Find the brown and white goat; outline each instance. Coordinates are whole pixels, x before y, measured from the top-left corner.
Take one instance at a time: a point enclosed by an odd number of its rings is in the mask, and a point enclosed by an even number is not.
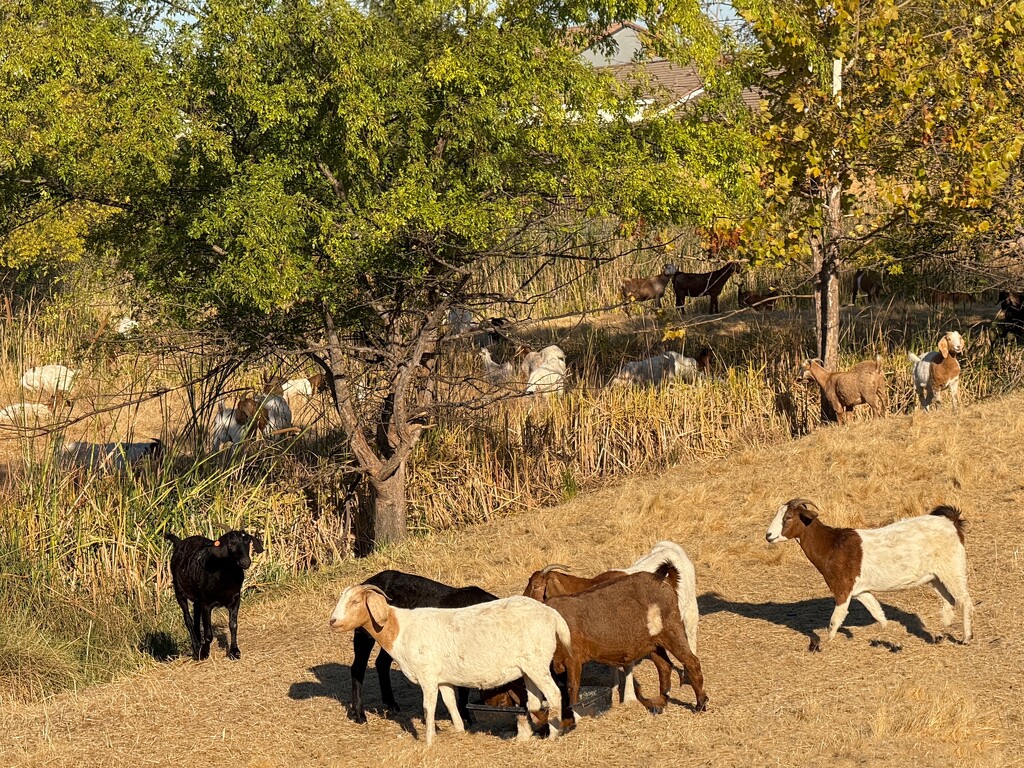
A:
[[[662,299],[673,275],[677,272],[677,268],[671,264],[666,264],[661,274],[645,278],[628,278],[623,280],[620,287],[620,292],[624,302],[654,300],[655,308],[660,308]]]
[[[853,298],[853,303],[856,304],[859,293],[863,293],[868,301],[876,301],[881,289],[881,280],[879,276],[861,269],[857,269],[854,279]]]
[[[766,534],[769,544],[796,538],[807,557],[824,578],[834,597],[836,605],[828,627],[828,641],[832,640],[846,617],[851,599],[856,598],[883,627],[887,621],[881,606],[871,592],[903,590],[927,584],[933,587],[942,599],[942,623],[946,631],[954,619],[953,605],[960,604],[963,610],[964,643],[971,641],[973,605],[967,587],[967,566],[964,531],[965,523],[958,509],[948,506],[935,507],[929,514],[901,520],[883,527],[872,529],[833,528],[821,522],[817,506],[807,499],[795,498],[781,505]],[[820,641],[816,638],[811,642],[810,651],[820,650]]]
[[[556,672],[567,676],[567,695],[563,701],[563,725],[572,720],[571,705],[577,703],[583,664],[592,661],[612,666],[631,665],[645,657],[657,658],[659,648],[672,654],[682,664],[695,694],[697,712],[706,709],[708,697],[704,691],[700,662],[690,648],[679,607],[677,585],[680,575],[675,566],[665,562],[654,572],[639,572],[608,580],[577,594],[552,597],[546,603],[564,618],[571,636],[571,646],[559,645],[555,652],[553,665]],[[667,696],[660,696],[654,703],[659,709],[667,703]]]
[[[884,374],[880,355],[875,360],[861,362],[845,372],[831,372],[824,368],[821,359],[805,360],[800,368],[797,379],[803,382],[814,381],[819,385],[823,397],[833,409],[840,424],[845,423],[847,412],[853,410],[856,405],[868,404],[877,416],[883,415],[887,405],[887,394]]]
[[[908,353],[908,358],[912,363],[912,376],[921,407],[925,410],[929,410],[934,400],[941,400],[942,391],[949,390],[953,408],[959,407],[958,385],[961,368],[957,357],[964,351],[964,341],[957,331],[949,331],[939,340],[938,351],[930,352],[920,357],[912,353]]]

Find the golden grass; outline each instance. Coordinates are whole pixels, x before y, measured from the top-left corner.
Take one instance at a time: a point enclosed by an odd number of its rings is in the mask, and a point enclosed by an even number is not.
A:
[[[1018,443],[1024,427],[1024,394],[973,404],[958,414],[914,414],[820,430],[806,439],[741,451],[724,459],[696,461],[580,496],[566,504],[426,537],[341,567],[272,601],[243,603],[240,633],[243,661],[230,663],[217,648],[211,662],[152,664],[146,673],[39,702],[0,706],[0,766],[120,766],[201,764],[262,766],[495,765],[835,765],[995,766],[1020,764],[1024,749],[1024,653],[1018,607],[1024,599],[1024,500]],[[394,674],[403,713],[392,720],[381,716],[374,672],[367,676],[368,725],[358,727],[345,718],[352,638],[328,633],[325,621],[341,588],[385,567],[397,567],[457,583],[475,582],[501,595],[520,593],[531,570],[549,562],[562,561],[585,573],[628,563],[663,537],[681,542],[695,563],[702,611],[700,654],[711,699],[709,712],[697,716],[683,705],[693,700],[690,689],[674,687],[672,705],[657,718],[637,708],[620,708],[587,720],[562,741],[521,744],[485,731],[458,737],[444,720],[432,750],[406,731],[422,732],[419,690]],[[768,546],[763,533],[778,503],[797,494],[815,499],[829,522],[874,526],[945,501],[962,506],[969,521],[968,542],[972,594],[977,605],[974,644],[925,643],[917,618],[937,632],[938,600],[926,589],[882,596],[891,622],[884,630],[867,624],[868,614],[855,605],[844,633],[822,654],[807,653],[808,634],[825,626],[832,606],[825,585],[794,543]],[[642,665],[641,683],[653,685],[650,664]]]

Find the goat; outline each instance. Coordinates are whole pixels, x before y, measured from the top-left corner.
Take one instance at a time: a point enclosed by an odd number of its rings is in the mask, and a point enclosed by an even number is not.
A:
[[[127,338],[133,335],[138,330],[140,323],[129,316],[122,316],[117,322],[115,328],[115,332],[119,337]]]
[[[753,291],[747,290],[742,286],[738,286],[737,291],[737,301],[739,307],[752,308],[761,311],[773,311],[780,294],[779,290],[775,288],[771,288],[767,293],[763,294]]]
[[[689,384],[695,383],[703,374],[698,360],[684,356],[680,353],[671,351],[651,358],[625,363],[612,381],[612,385],[638,384],[655,386],[677,378]]]
[[[526,355],[522,364],[522,368],[527,378],[526,394],[549,393],[564,394],[566,371],[565,353],[556,345],[551,345],[536,352],[531,352]]]
[[[566,566],[552,565],[531,575],[524,594],[542,601],[554,596],[577,593],[603,582],[633,573],[653,572],[664,563],[668,562],[674,566],[679,576],[676,586],[679,610],[686,632],[687,639],[691,652],[696,655],[699,618],[694,567],[681,546],[672,541],[658,541],[649,552],[626,569],[607,571],[588,580],[558,571]],[[641,697],[632,675],[632,664],[627,664],[622,690],[622,703],[638,701],[654,711],[664,706],[671,683],[671,664],[662,651],[649,657],[658,669],[659,678],[660,700],[649,701]],[[618,665],[615,669],[616,684],[618,688]]]
[[[677,272],[671,277],[676,300],[676,307],[681,315],[685,313],[685,298],[690,297],[710,296],[710,314],[717,314],[719,310],[719,296],[729,278],[741,268],[741,261],[730,261],[719,269],[705,273],[691,273]]]
[[[960,367],[958,356],[963,352],[964,344],[962,337],[957,331],[949,331],[939,340],[938,351],[930,352],[920,357],[913,353],[908,353],[908,358],[912,364],[912,375],[920,405],[926,411],[930,410],[933,401],[937,399],[941,402],[941,393],[948,389],[954,409],[959,406],[958,390]]]
[[[881,287],[881,280],[878,275],[868,272],[862,269],[858,269],[855,274],[854,280],[853,297],[853,303],[856,304],[859,293],[863,293],[869,302],[876,301],[880,293]]]
[[[421,576],[386,569],[368,578],[362,585],[377,587],[389,596],[392,605],[401,608],[459,608],[495,600],[497,597],[476,586],[457,588]],[[359,628],[354,631],[353,641],[354,659],[351,667],[352,687],[352,701],[348,711],[349,717],[357,723],[365,723],[366,719],[362,696],[362,688],[369,657],[375,644],[374,638],[365,629]],[[375,663],[384,706],[396,712],[401,710],[394,696],[390,678],[392,658],[382,646]],[[458,692],[458,709],[464,719],[469,719],[466,707],[468,689],[459,687]],[[489,692],[483,698],[485,703],[493,705],[504,703],[503,690]],[[521,691],[510,691],[506,698],[516,697],[525,706],[525,697]]]
[[[541,695],[546,701],[552,738],[560,733],[558,712],[561,707],[561,694],[548,669],[558,648],[571,649],[572,641],[568,626],[555,610],[526,597],[511,597],[460,608],[443,609],[431,608],[403,609],[389,605],[386,595],[375,585],[356,585],[343,591],[328,623],[336,631],[351,631],[361,628],[368,632],[399,665],[406,677],[422,687],[427,746],[433,743],[436,700],[439,689],[456,731],[465,731],[456,702],[455,687],[493,688],[523,677],[528,693],[528,710],[539,712]],[[527,734],[524,715],[519,722],[520,738]]]
[[[61,445],[60,462],[64,467],[74,467],[101,472],[112,470],[120,472],[135,468],[147,457],[155,461],[159,460],[163,452],[163,442],[157,438],[146,442],[117,442],[102,444],[83,442],[68,442]]]
[[[580,593],[549,598],[547,603],[565,618],[572,640],[571,647],[558,647],[553,662],[555,672],[567,674],[567,695],[563,701],[563,726],[573,721],[571,705],[577,703],[583,664],[590,661],[616,666],[623,664],[630,665],[663,649],[674,656],[682,663],[695,694],[697,711],[706,709],[707,697],[703,689],[703,677],[699,661],[691,650],[679,609],[677,590],[679,574],[674,564],[664,562],[653,572],[637,572],[603,582]],[[662,695],[659,705],[667,703]]]
[[[37,424],[50,421],[53,417],[53,412],[47,405],[40,403],[31,403],[19,402],[7,406],[0,410],[0,424],[9,424],[22,425]]]
[[[1003,340],[1011,333],[1018,341],[1024,341],[1024,292],[1005,290],[1000,290],[998,297],[1000,308],[992,325]]]
[[[214,452],[227,443],[237,444],[252,434],[254,430],[260,432],[266,439],[271,440],[282,433],[297,431],[292,425],[292,415],[290,406],[283,398],[272,394],[260,395],[260,402],[251,397],[239,398],[234,408],[227,408],[222,400],[219,404],[211,429]]]
[[[514,377],[514,367],[511,361],[500,364],[494,361],[489,350],[484,346],[478,353],[483,365],[485,378],[491,383],[497,385],[506,383]]]
[[[474,344],[479,348],[491,347],[510,341],[504,328],[509,322],[506,318],[498,317],[493,317],[480,322],[478,326],[479,332],[474,335]]]
[[[832,372],[825,369],[820,359],[805,360],[798,373],[797,380],[803,382],[814,381],[819,385],[823,397],[831,407],[841,425],[845,423],[848,411],[852,412],[855,406],[865,404],[869,405],[876,416],[882,416],[887,408],[888,400],[881,355],[873,361],[864,361],[844,372]]]
[[[867,529],[834,528],[820,522],[818,506],[806,499],[795,498],[780,506],[766,534],[766,540],[771,544],[796,538],[807,557],[824,578],[834,597],[836,605],[828,625],[828,641],[833,640],[847,614],[851,599],[856,598],[882,627],[887,623],[884,611],[871,592],[904,590],[927,584],[934,588],[942,600],[942,619],[944,630],[948,629],[954,618],[953,608],[958,602],[963,608],[964,644],[971,640],[973,605],[967,587],[967,563],[965,545],[965,523],[959,510],[950,506],[937,506],[929,514],[901,520],[881,528]],[[816,638],[811,642],[810,651],[821,650],[820,640]]]
[[[208,658],[213,637],[211,619],[212,608],[221,606],[228,608],[230,639],[228,658],[235,660],[242,658],[237,643],[237,619],[245,570],[251,566],[250,547],[257,555],[265,550],[261,539],[242,530],[224,532],[216,541],[200,536],[192,536],[182,539],[167,531],[164,535],[172,544],[173,550],[170,565],[175,596],[183,613],[185,624],[191,639],[193,659],[198,661]],[[188,600],[193,602],[194,616],[190,615]]]
[[[54,402],[61,401],[71,402],[70,396],[78,371],[59,364],[50,364],[28,369],[23,375],[20,382],[22,387],[26,392],[49,395]]]
[[[645,278],[628,278],[623,280],[620,287],[620,292],[624,302],[634,302],[653,300],[656,308],[660,308],[663,297],[669,283],[678,270],[673,264],[665,264],[661,274]]]

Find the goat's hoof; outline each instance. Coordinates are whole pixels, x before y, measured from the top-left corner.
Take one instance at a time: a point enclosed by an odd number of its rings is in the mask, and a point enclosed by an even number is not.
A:
[[[562,735],[570,732],[576,728],[576,723],[575,719],[562,719],[560,728]],[[551,728],[551,734],[554,735],[555,731]]]
[[[390,712],[396,713],[401,712],[401,708],[396,701],[387,702],[387,700],[384,704],[385,708]]]
[[[357,711],[350,708],[348,715],[349,719],[358,724],[365,724],[367,721],[367,719],[364,711],[360,709]]]
[[[233,648],[228,653],[228,658],[232,660],[240,660],[241,656],[240,650],[237,648]]]
[[[695,703],[694,712],[706,712],[708,706],[709,698],[706,694],[702,698]]]
[[[655,706],[648,706],[647,708],[650,713],[654,715],[658,715],[663,713],[664,709],[663,707]]]
[[[821,646],[819,638],[813,638],[809,644],[808,651],[813,652],[821,652]]]

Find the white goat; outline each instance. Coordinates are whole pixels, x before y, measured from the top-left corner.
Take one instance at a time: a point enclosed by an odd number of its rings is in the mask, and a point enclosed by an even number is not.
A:
[[[510,361],[500,364],[493,360],[491,353],[485,346],[479,350],[479,356],[483,364],[485,378],[491,383],[497,385],[503,384],[511,380],[514,375],[514,369],[513,365]]]
[[[930,352],[921,357],[911,353],[907,355],[912,364],[912,375],[921,407],[927,412],[936,398],[941,402],[941,393],[948,389],[954,409],[959,406],[958,388],[960,368],[957,358],[963,352],[964,344],[962,337],[957,331],[949,331],[940,339],[937,351]]]
[[[122,316],[117,322],[115,326],[115,332],[122,337],[130,337],[139,327],[139,322],[128,316]]]
[[[22,402],[9,405],[0,410],[0,424],[11,424],[24,425],[50,421],[53,416],[51,409],[43,403],[26,403]]]
[[[884,626],[887,622],[884,611],[871,592],[899,591],[927,584],[934,588],[942,600],[942,624],[947,631],[954,618],[954,604],[962,604],[963,614],[964,644],[972,638],[973,605],[967,586],[967,563],[964,533],[965,523],[959,510],[950,506],[938,506],[928,514],[901,520],[881,528],[869,529],[833,528],[819,521],[819,509],[809,499],[791,499],[780,507],[766,534],[769,544],[796,538],[810,561],[822,575],[834,596],[836,604],[828,628],[828,641],[832,640],[846,617],[851,599],[855,598],[864,605],[874,619]],[[816,638],[811,644],[811,650],[820,650],[820,643]]]
[[[550,665],[559,642],[566,650],[571,648],[570,632],[564,620],[554,609],[528,597],[510,597],[463,608],[441,609],[430,608],[402,609],[391,606],[380,589],[371,585],[356,585],[344,590],[330,618],[330,627],[337,631],[352,631],[363,627],[398,664],[405,676],[422,687],[427,746],[432,743],[435,731],[434,720],[438,689],[457,732],[465,731],[456,703],[456,687],[493,688],[523,677],[528,691],[528,710],[538,712],[542,695],[548,705],[548,721],[553,738],[560,733],[561,695],[550,671]],[[519,721],[520,739],[528,735],[524,715]]]
[[[634,564],[623,570],[627,573],[649,572],[653,573],[663,564],[667,562],[675,567],[679,575],[677,586],[677,599],[690,651],[696,656],[699,618],[695,573],[694,566],[681,546],[674,542],[664,540],[655,543],[651,551],[637,560]],[[625,666],[625,678],[622,689],[622,703],[636,702],[632,676],[633,664]],[[614,685],[618,686],[618,668],[613,668]]]
[[[564,394],[567,369],[564,351],[556,345],[551,345],[536,352],[531,352],[527,354],[522,363],[522,367],[527,379],[526,394],[548,393]]]
[[[78,371],[59,364],[51,364],[28,369],[21,378],[21,385],[24,390],[36,394],[41,393],[56,396],[66,397],[71,390]]]
[[[220,402],[211,427],[214,452],[226,444],[237,444],[257,430],[267,439],[272,440],[284,432],[297,431],[292,425],[292,415],[290,405],[281,397],[270,394],[260,395],[260,402],[250,397],[239,398],[234,408],[227,407],[223,401]]]
[[[76,467],[101,472],[112,470],[120,472],[133,468],[146,456],[159,457],[162,450],[162,443],[158,438],[147,442],[120,442],[101,444],[82,442],[70,442],[62,444],[59,460],[62,466],[70,468]]]
[[[660,355],[642,360],[625,363],[612,381],[612,385],[617,386],[632,384],[655,386],[678,378],[688,384],[693,384],[702,376],[697,359],[684,356],[677,352],[670,351]]]

